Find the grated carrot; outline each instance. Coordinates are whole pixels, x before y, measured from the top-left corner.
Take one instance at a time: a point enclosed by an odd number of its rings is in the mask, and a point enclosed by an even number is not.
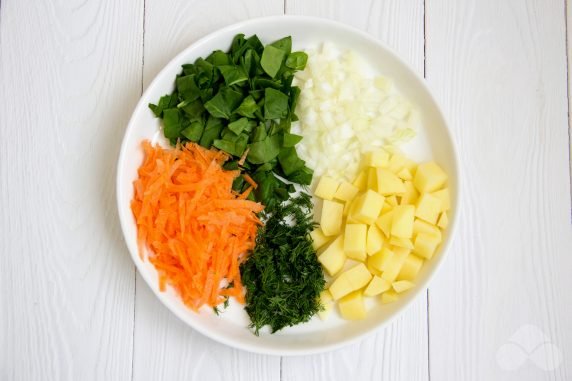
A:
[[[244,292],[240,276],[239,266],[254,247],[257,228],[262,224],[256,214],[263,209],[263,205],[245,199],[256,185],[246,179],[252,185],[240,195],[232,191],[233,180],[240,175],[240,171],[226,171],[221,166],[229,157],[221,151],[209,150],[193,143],[166,150],[145,140],[142,144],[145,156],[144,160],[138,171],[138,178],[134,183],[134,197],[130,205],[136,221],[139,252],[142,259],[147,247],[149,260],[159,272],[159,289],[163,292],[168,284],[177,291],[186,305],[196,311],[203,305],[215,306],[232,296],[244,304]]]

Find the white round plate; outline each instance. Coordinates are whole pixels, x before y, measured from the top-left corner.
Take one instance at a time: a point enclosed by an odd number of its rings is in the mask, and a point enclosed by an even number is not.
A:
[[[422,79],[387,47],[369,35],[339,23],[316,18],[292,16],[279,16],[251,20],[232,25],[206,36],[190,46],[172,60],[157,76],[147,89],[137,105],[130,121],[122,144],[117,173],[117,193],[119,214],[122,228],[129,251],[141,275],[162,303],[187,324],[210,338],[234,347],[257,353],[276,355],[300,355],[320,352],[334,349],[363,337],[384,326],[406,309],[418,295],[423,293],[430,278],[441,264],[449,246],[458,219],[459,199],[459,183],[457,157],[446,122],[436,102]],[[227,50],[234,36],[243,32],[247,37],[256,33],[265,44],[291,34],[293,42],[293,50],[315,47],[324,42],[332,42],[341,50],[352,49],[364,57],[376,71],[393,79],[397,87],[415,106],[420,112],[423,126],[417,137],[402,148],[408,155],[417,160],[433,159],[443,166],[449,176],[449,184],[452,194],[452,211],[449,228],[439,251],[431,260],[427,261],[419,275],[416,287],[405,294],[399,301],[388,305],[374,304],[368,312],[367,319],[360,321],[343,321],[335,311],[325,323],[315,316],[310,322],[285,329],[272,335],[265,331],[256,337],[248,328],[249,320],[241,305],[234,303],[217,317],[210,308],[204,308],[197,314],[186,307],[171,288],[164,292],[159,292],[157,272],[149,262],[140,259],[137,249],[136,226],[130,208],[130,201],[133,195],[133,182],[137,176],[137,170],[143,159],[140,141],[147,139],[165,144],[160,128],[160,122],[148,107],[148,103],[156,103],[161,96],[173,91],[175,77],[181,70],[181,64],[194,62],[198,57],[205,57],[216,49]]]

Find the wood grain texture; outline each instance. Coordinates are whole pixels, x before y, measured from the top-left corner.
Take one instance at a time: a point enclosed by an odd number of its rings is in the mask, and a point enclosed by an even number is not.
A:
[[[234,349],[210,340],[188,327],[163,306],[152,293],[142,278],[137,277],[134,353],[134,380],[226,380],[230,379],[247,380],[278,380],[280,376],[280,358],[252,354]],[[175,0],[171,1],[145,0],[145,50],[143,83],[145,88],[159,71],[177,54],[192,43],[207,34],[227,25],[246,19],[283,13],[283,2],[278,0],[264,1],[249,0],[244,1]]]
[[[334,352],[321,355],[287,358],[282,360],[282,374],[285,381],[316,379],[343,380],[428,380],[428,348],[426,295],[422,294],[412,306],[398,319],[386,328],[366,340]],[[424,57],[423,0],[391,1],[361,1],[357,2],[321,0],[320,1],[286,0],[286,14],[309,15],[323,17],[340,21],[365,31],[378,38],[393,49],[406,61],[422,75]]]
[[[433,380],[570,380],[572,376],[572,277],[572,245],[567,108],[564,1],[505,1],[455,2],[438,0],[427,2],[426,17],[426,77],[450,120],[461,161],[463,200],[460,224],[452,251],[430,290],[430,373]],[[542,340],[554,344],[555,368],[547,371],[550,353],[544,352]],[[512,339],[520,348],[502,347]],[[537,329],[545,333],[539,342],[533,331]],[[524,337],[512,336],[520,329],[524,329]],[[536,357],[536,366],[530,357]]]
[[[134,296],[134,268],[124,245],[116,214],[115,189],[115,168],[121,139],[130,114],[140,94],[142,48],[141,46],[143,1],[118,2],[114,1],[17,1],[3,0],[0,11],[0,360],[0,380],[59,380],[131,379]]]

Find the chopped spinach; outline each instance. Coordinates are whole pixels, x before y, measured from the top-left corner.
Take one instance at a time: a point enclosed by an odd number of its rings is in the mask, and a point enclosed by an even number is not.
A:
[[[247,151],[246,160],[239,168],[249,173],[259,185],[251,197],[267,205],[274,205],[288,198],[293,188],[280,180],[275,174],[299,184],[308,185],[312,178],[312,172],[297,155],[295,147],[302,137],[289,133],[291,122],[297,120],[295,111],[300,89],[292,84],[294,73],[305,68],[308,57],[304,52],[292,52],[292,38],[288,36],[265,46],[256,35],[247,38],[241,33],[234,37],[228,53],[217,49],[205,58],[198,58],[195,62],[182,65],[182,72],[175,78],[175,91],[160,98],[157,104],[148,104],[154,115],[162,119],[164,136],[174,145],[178,142],[194,141],[207,148],[215,147],[235,157],[229,162],[236,163]]]

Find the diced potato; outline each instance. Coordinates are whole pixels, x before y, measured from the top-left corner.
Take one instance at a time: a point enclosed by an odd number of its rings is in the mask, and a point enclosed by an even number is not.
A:
[[[358,193],[359,192],[359,188],[354,185],[347,182],[342,182],[339,186],[336,192],[333,197],[336,199],[347,202],[353,200]]]
[[[410,174],[414,174],[417,164],[403,155],[399,153],[394,153],[391,158],[389,164],[389,170],[397,174],[403,169],[407,169]]]
[[[350,293],[354,290],[349,282],[348,278],[345,275],[345,273],[341,273],[333,282],[328,289],[334,300],[337,300]]]
[[[368,168],[367,188],[373,191],[377,191],[378,187],[377,182],[377,169],[372,167]]]
[[[355,266],[351,268],[344,272],[344,273],[354,290],[360,289],[368,284],[372,276],[363,263],[360,263]]]
[[[402,180],[394,173],[387,169],[381,168],[376,169],[377,177],[377,190],[381,195],[401,194],[405,192],[405,187]]]
[[[414,253],[422,257],[430,260],[440,242],[439,238],[433,235],[424,233],[419,233],[416,237],[414,243],[414,250],[413,248]]]
[[[413,229],[415,209],[414,205],[400,205],[394,207],[393,212],[393,216],[391,226],[391,235],[394,236],[404,238],[411,238],[413,235]]]
[[[389,244],[397,247],[409,249],[413,249],[414,246],[412,241],[408,238],[402,238],[394,236],[391,236],[389,240]]]
[[[400,281],[397,281],[392,283],[392,287],[395,292],[400,293],[401,293],[408,290],[412,288],[415,284],[410,281],[404,280]]]
[[[394,208],[388,202],[384,202],[384,204],[380,213],[380,214],[384,214],[392,210]]]
[[[441,200],[432,195],[428,193],[423,193],[417,201],[416,206],[415,216],[432,224],[435,225],[439,216],[441,209]]]
[[[410,250],[400,247],[396,247],[392,250],[394,254],[385,266],[384,265],[385,270],[382,274],[382,278],[390,282],[391,283],[395,281],[407,257],[410,253]]]
[[[368,266],[380,272],[385,271],[387,265],[391,260],[394,255],[393,251],[387,247],[383,247],[379,252],[369,257],[367,261]]]
[[[316,196],[325,200],[332,200],[339,186],[339,182],[327,176],[322,176],[319,181],[314,193]]]
[[[368,284],[372,276],[365,265],[362,263],[359,264],[344,272],[339,275],[329,288],[329,290],[335,301],[351,292],[362,288]]]
[[[401,199],[400,204],[403,205],[415,204],[416,203],[419,196],[419,194],[411,181],[404,181],[404,185],[406,190],[401,196]]]
[[[386,196],[385,202],[392,207],[398,205],[397,197],[396,195],[392,195],[387,197]]]
[[[378,276],[374,276],[368,285],[365,289],[363,293],[364,296],[374,296],[386,291],[390,289],[391,288],[391,284],[386,280]]]
[[[366,311],[364,302],[363,297],[360,291],[356,291],[341,299],[338,304],[341,316],[345,319],[350,320],[360,320],[366,318]]]
[[[365,153],[363,157],[363,165],[370,167],[386,167],[389,165],[389,161],[390,157],[388,152],[382,149],[377,151],[369,152]]]
[[[432,193],[433,196],[440,199],[441,201],[441,212],[450,210],[450,196],[449,189],[445,188],[438,191]]]
[[[413,177],[410,171],[406,168],[402,168],[397,174],[400,179],[405,180],[412,180]]]
[[[341,270],[346,260],[346,256],[343,249],[343,235],[340,235],[329,245],[321,255],[319,255],[318,260],[323,266],[329,275],[333,276],[339,271]]]
[[[341,230],[342,225],[343,211],[344,205],[335,201],[323,200],[322,212],[320,222],[321,229],[325,236],[331,236],[339,234]]]
[[[376,221],[376,224],[381,230],[385,235],[387,237],[389,237],[391,232],[391,226],[393,218],[393,210],[381,215]]]
[[[318,311],[317,315],[321,318],[320,319],[325,321],[329,316],[332,310],[333,305],[332,300],[333,300],[331,294],[328,290],[323,290],[320,294],[320,302],[324,308],[323,310]]]
[[[360,191],[365,191],[367,187],[367,169],[364,169],[358,174],[356,178],[353,182],[352,184],[357,187]]]
[[[437,226],[443,229],[446,229],[448,225],[448,219],[447,214],[446,212],[442,212],[441,216],[440,216],[438,221]]]
[[[399,298],[398,294],[394,291],[392,290],[388,290],[381,295],[381,302],[384,304],[386,304],[394,302],[398,300]]]
[[[366,266],[369,272],[374,276],[381,276],[382,272],[374,268],[367,262],[366,261]]]
[[[442,234],[440,230],[434,225],[428,223],[424,221],[419,219],[415,219],[413,229],[413,235],[415,236],[420,233],[424,233],[432,235],[438,237],[439,241],[440,242],[442,238]]]
[[[383,196],[371,190],[367,190],[365,193],[355,200],[355,210],[351,215],[353,219],[366,224],[370,225],[374,223],[380,212],[383,205],[384,200]]]
[[[367,225],[363,224],[345,224],[344,241],[344,251],[347,257],[353,259],[360,261],[364,261],[366,258],[366,247],[367,229]]]
[[[426,162],[418,166],[415,174],[413,182],[416,188],[420,193],[424,193],[433,192],[438,190],[444,186],[447,180],[447,176],[445,172],[441,168],[441,167],[434,162]]]
[[[413,281],[416,277],[422,266],[424,261],[420,258],[415,255],[411,254],[407,256],[407,257],[403,264],[399,273],[396,279],[398,281],[402,280],[406,280]]]
[[[332,237],[329,237],[325,236],[321,229],[322,228],[316,228],[310,233],[310,237],[312,238],[314,250],[318,250],[332,239]]]
[[[380,251],[382,248],[385,240],[383,234],[379,228],[375,224],[370,226],[369,226],[367,234],[366,251],[368,255],[372,255]]]

